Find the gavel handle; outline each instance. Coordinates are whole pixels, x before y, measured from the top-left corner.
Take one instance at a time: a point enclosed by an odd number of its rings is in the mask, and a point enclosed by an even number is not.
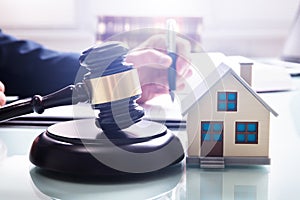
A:
[[[43,113],[45,109],[58,106],[68,105],[75,104],[79,102],[83,102],[88,100],[88,96],[84,87],[83,83],[79,83],[75,85],[70,85],[64,88],[53,93],[49,94],[45,96],[35,95],[31,98],[27,98],[22,100],[19,100],[12,103],[6,105],[0,108],[0,122],[2,122],[22,115],[31,113],[35,112],[39,114]]]

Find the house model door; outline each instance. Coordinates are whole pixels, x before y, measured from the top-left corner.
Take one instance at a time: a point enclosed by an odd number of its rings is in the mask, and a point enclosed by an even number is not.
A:
[[[201,124],[201,148],[200,146],[201,152],[201,157],[223,157],[223,122],[221,121],[202,121]]]

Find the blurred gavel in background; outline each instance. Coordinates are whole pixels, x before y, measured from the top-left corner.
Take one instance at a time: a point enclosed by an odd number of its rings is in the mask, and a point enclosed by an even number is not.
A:
[[[126,63],[124,60],[129,50],[127,46],[120,42],[110,41],[84,51],[79,60],[81,66],[85,67],[89,72],[85,74],[83,80],[75,85],[70,85],[60,90],[45,96],[35,95],[31,98],[20,100],[4,106],[0,108],[0,122],[26,114],[35,112],[41,114],[45,109],[58,106],[69,105],[89,101],[93,109],[101,111],[96,119],[96,125],[104,130],[117,130],[126,128],[139,121],[144,115],[143,108],[138,105],[136,101],[141,95],[142,92],[137,71],[132,64]]]

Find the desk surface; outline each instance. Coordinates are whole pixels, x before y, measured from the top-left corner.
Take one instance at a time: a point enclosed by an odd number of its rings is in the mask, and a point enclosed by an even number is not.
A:
[[[300,167],[300,159],[298,153],[300,149],[300,78],[292,78],[298,88],[293,91],[260,94],[272,108],[278,112],[280,116],[271,118],[271,128],[270,151],[271,165],[267,166],[227,168],[223,170],[205,170],[185,165],[185,163],[148,175],[136,177],[123,177],[106,180],[100,179],[86,180],[60,176],[42,171],[35,167],[29,162],[28,155],[31,144],[35,137],[47,128],[42,126],[34,127],[0,126],[0,199],[90,199],[219,199],[288,199],[300,199],[299,189],[300,178],[298,174]],[[176,131],[185,144],[185,131]]]

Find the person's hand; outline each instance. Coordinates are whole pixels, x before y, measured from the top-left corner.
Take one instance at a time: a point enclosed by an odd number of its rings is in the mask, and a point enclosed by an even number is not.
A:
[[[166,46],[166,39],[164,35],[158,35],[151,37],[143,43],[140,46],[129,53],[126,58],[126,62],[131,63],[137,68],[140,80],[142,91],[142,95],[138,102],[143,103],[161,94],[165,94],[169,93],[168,76],[168,69],[171,65],[172,61],[171,57],[167,55]],[[189,66],[191,47],[188,41],[178,37],[176,42],[177,52],[177,58],[176,65],[177,75],[176,79],[177,89],[179,90],[184,88],[184,80],[193,74]]]
[[[5,88],[2,82],[0,80],[0,107],[4,105],[6,102],[6,97],[4,93],[5,89]]]

